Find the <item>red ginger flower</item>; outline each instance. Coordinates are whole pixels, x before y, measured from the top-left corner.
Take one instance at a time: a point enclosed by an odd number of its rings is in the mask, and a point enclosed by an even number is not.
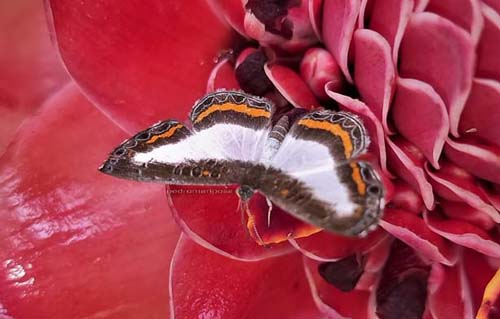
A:
[[[317,318],[321,317],[384,318],[471,318],[478,311],[485,287],[499,265],[500,249],[498,230],[500,201],[499,138],[500,65],[499,61],[500,7],[493,1],[373,1],[349,0],[299,1],[154,1],[145,6],[141,1],[87,1],[76,3],[50,0],[48,16],[58,49],[72,80],[22,124],[0,162],[1,273],[0,286],[0,313],[7,318],[165,318],[170,313],[177,318]],[[356,113],[363,118],[372,139],[371,153],[377,156],[382,172],[393,177],[394,194],[385,211],[382,227],[363,239],[352,239],[321,232],[295,220],[283,212],[273,211],[271,227],[267,227],[265,203],[258,199],[252,203],[255,225],[270,244],[265,248],[249,238],[241,225],[233,193],[219,193],[213,197],[169,194],[170,208],[183,232],[177,243],[178,231],[165,208],[167,204],[162,187],[122,181],[98,174],[96,170],[106,153],[126,136],[163,118],[184,119],[194,101],[208,91],[221,88],[241,88],[273,99],[284,112],[292,107],[335,107]],[[27,75],[34,84],[16,95],[2,86],[1,101],[7,96],[30,98],[34,87],[41,92],[31,103],[10,103],[9,114],[28,109],[25,104],[36,104],[67,80],[58,70],[49,89]],[[497,278],[489,284],[479,316],[496,315]],[[222,20],[244,37],[257,39],[259,46],[238,40]],[[34,74],[43,74],[43,64],[32,57]],[[2,63],[7,71],[13,63]],[[166,278],[170,268],[170,289]],[[36,49],[37,57],[46,51]]]

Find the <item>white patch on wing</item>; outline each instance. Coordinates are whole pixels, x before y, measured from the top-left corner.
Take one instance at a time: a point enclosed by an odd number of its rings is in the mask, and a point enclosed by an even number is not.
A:
[[[135,154],[133,161],[140,163],[154,162],[167,163],[179,163],[188,160],[220,159],[237,160],[257,162],[260,157],[270,129],[265,129],[257,130],[234,124],[230,124],[220,123],[206,129],[195,132],[190,136],[174,144],[166,144],[148,152]]]
[[[349,197],[349,191],[346,186],[342,184],[335,170],[336,163],[331,156],[327,147],[317,142],[295,138],[289,135],[287,135],[278,151],[268,164],[287,173],[305,183],[313,192],[317,198],[331,204],[337,212],[340,217],[347,217],[354,214],[357,204],[353,203]]]

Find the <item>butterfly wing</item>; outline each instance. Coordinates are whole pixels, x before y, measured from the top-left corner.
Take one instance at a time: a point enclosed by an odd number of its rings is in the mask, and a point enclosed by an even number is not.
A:
[[[249,95],[239,91],[219,91],[207,95],[195,104],[190,115],[191,129],[182,123],[172,120],[162,122],[137,134],[117,147],[100,169],[104,173],[128,179],[169,183],[196,184],[224,184],[235,183],[241,174],[241,169],[260,159],[264,143],[271,129],[271,119],[275,107],[267,100]]]
[[[346,112],[316,111],[305,115],[292,126],[269,165],[283,174],[281,178],[290,181],[273,187],[261,184],[261,191],[280,206],[297,217],[326,229],[348,235],[358,235],[377,222],[383,207],[383,188],[381,182],[371,164],[355,159],[365,152],[369,143],[368,136],[362,123],[356,116]]]

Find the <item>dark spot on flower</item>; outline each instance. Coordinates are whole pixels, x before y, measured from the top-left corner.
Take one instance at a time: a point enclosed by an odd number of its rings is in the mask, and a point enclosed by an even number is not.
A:
[[[302,0],[249,0],[246,5],[246,9],[251,11],[259,21],[261,21],[265,26],[266,31],[279,35],[287,39],[291,39],[293,35],[293,23],[287,18],[288,10],[293,7],[300,6]]]
[[[391,249],[391,253],[385,266],[382,275],[376,294],[377,307],[376,312],[381,319],[405,318],[412,319],[418,319],[422,318],[425,308],[427,296],[427,282],[429,275],[430,269],[414,252],[410,247],[399,241],[395,241]]]
[[[413,319],[421,319],[425,308],[425,302],[427,295],[427,283],[417,276],[409,276],[402,281],[395,284],[389,294],[382,300],[377,299],[377,315],[382,319],[402,318]]]
[[[271,82],[265,73],[264,68],[264,64],[266,63],[267,59],[265,55],[262,51],[257,51],[247,56],[245,60],[237,67],[235,72],[237,80],[241,88],[248,93],[260,96],[264,95],[268,91],[273,87]]]
[[[345,292],[350,291],[354,289],[362,274],[363,274],[364,266],[360,257],[356,255],[352,255],[339,261],[333,262],[329,262],[323,263],[319,265],[318,270],[321,276],[329,283],[333,285],[337,288]]]

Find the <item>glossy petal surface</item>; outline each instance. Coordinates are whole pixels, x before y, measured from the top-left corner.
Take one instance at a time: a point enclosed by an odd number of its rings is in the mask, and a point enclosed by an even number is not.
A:
[[[476,68],[476,73],[478,77],[491,78],[500,81],[500,65],[497,58],[500,53],[500,44],[498,40],[500,36],[500,13],[489,7],[482,5],[482,11],[484,18],[484,28],[481,34],[477,50],[478,58],[478,62]]]
[[[182,186],[170,185],[167,189],[167,194],[170,206],[179,225],[186,235],[202,246],[207,248],[227,257],[243,260],[259,260],[264,258],[287,253],[292,251],[291,247],[286,243],[271,246],[267,248],[260,245],[252,238],[246,227],[246,217],[243,221],[239,209],[239,199],[235,192],[236,186],[219,187],[201,186]],[[258,199],[251,199],[251,208],[256,208],[252,203]],[[267,206],[263,210],[267,214]]]
[[[262,318],[266,319],[277,318],[298,318],[311,319],[318,318],[319,314],[312,301],[302,267],[300,255],[294,254],[284,257],[273,258],[258,262],[249,263],[229,259],[205,249],[197,244],[182,236],[177,247],[172,263],[170,282],[172,293],[172,306],[174,318]]]
[[[211,12],[205,0],[181,1],[151,1],[146,5],[141,1],[83,1],[72,3],[59,0],[51,0],[50,5],[53,21],[53,25],[61,54],[67,68],[74,79],[91,99],[96,102],[100,109],[122,127],[132,133],[162,119],[173,118],[184,120],[194,101],[204,94],[208,77],[213,67],[213,59],[225,49],[229,49],[230,31]]]
[[[97,168],[110,150],[125,137],[124,133],[111,123],[80,94],[73,86],[69,86],[48,102],[37,116],[24,123],[15,143],[11,145],[0,161],[0,217],[2,225],[0,232],[0,251],[1,269],[0,276],[1,313],[16,318],[46,318],[57,319],[93,317],[137,318],[138,312],[148,318],[165,318],[168,314],[168,274],[170,258],[178,236],[178,230],[169,213],[161,187],[118,180],[99,173]]]

